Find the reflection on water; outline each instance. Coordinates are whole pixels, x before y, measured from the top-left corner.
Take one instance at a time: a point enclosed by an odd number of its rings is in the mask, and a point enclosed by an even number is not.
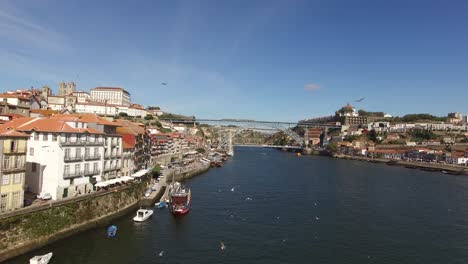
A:
[[[297,157],[290,153],[258,148],[238,148],[234,158],[226,162],[222,168],[213,168],[207,173],[191,180],[186,184],[192,189],[192,211],[183,218],[175,218],[165,209],[154,208],[155,214],[145,223],[133,223],[131,214],[113,222],[118,228],[117,238],[106,238],[106,227],[98,228],[79,234],[13,260],[6,263],[28,263],[28,259],[34,255],[54,251],[54,258],[50,263],[222,263],[465,263],[468,259],[468,178],[363,162],[331,159],[325,157],[307,156]],[[225,247],[221,250],[221,241]]]

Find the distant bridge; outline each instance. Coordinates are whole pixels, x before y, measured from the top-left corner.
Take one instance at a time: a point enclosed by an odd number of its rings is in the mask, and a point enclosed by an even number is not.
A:
[[[205,124],[215,126],[221,126],[226,133],[224,137],[222,137],[220,141],[222,146],[228,146],[229,151],[233,152],[232,138],[241,132],[247,130],[269,130],[280,131],[289,136],[301,146],[290,146],[290,148],[299,149],[306,145],[308,140],[295,132],[291,128],[299,127],[307,129],[314,127],[324,128],[324,133],[327,133],[328,129],[335,128],[341,128],[341,126],[339,125],[319,123],[314,120],[305,120],[298,122],[268,121],[261,121],[249,119],[212,119],[194,118],[190,119],[158,119],[161,121],[180,124]],[[285,147],[283,146],[274,146],[277,147]]]
[[[266,145],[248,144],[234,144],[234,146],[243,147],[250,147],[267,148],[273,148],[290,149],[294,149],[299,150],[303,148],[299,146],[293,146],[285,145],[287,146],[277,145]]]

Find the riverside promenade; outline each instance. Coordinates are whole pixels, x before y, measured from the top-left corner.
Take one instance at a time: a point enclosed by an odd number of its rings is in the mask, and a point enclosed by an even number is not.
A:
[[[389,165],[402,166],[408,168],[419,169],[429,171],[438,171],[442,172],[443,171],[450,174],[463,175],[468,175],[468,167],[448,164],[431,163],[400,160],[385,159],[377,158],[373,158],[357,156],[351,156],[339,154],[332,157],[343,159],[356,160],[379,163],[385,163]]]

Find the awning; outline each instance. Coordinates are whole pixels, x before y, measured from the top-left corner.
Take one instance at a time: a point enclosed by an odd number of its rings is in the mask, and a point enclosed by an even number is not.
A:
[[[138,178],[143,176],[150,170],[144,169],[142,170],[141,170],[137,172],[132,175],[131,176],[131,177]]]
[[[121,178],[123,182],[124,181],[125,182],[135,180],[131,177],[129,176],[125,176]]]
[[[109,185],[110,184],[106,181],[102,182],[99,182],[94,185],[97,187],[105,187]]]

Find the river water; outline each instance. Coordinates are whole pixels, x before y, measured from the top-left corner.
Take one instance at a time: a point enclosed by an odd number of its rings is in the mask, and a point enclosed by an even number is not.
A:
[[[12,260],[6,263],[28,263],[28,259],[34,255],[53,251],[54,256],[50,264],[133,263],[343,263],[468,263],[468,177],[448,175],[364,162],[333,159],[325,157],[307,156],[297,157],[291,153],[267,149],[242,147],[236,149],[236,157],[224,163],[223,168],[213,168],[207,173],[192,179],[186,183],[192,190],[193,200],[191,212],[184,217],[175,219],[167,210],[157,210],[151,219],[143,223],[133,223],[133,214],[121,218],[113,222],[118,228],[117,238],[107,239],[105,227],[87,231]],[[224,242],[226,250],[220,250],[220,241]]]

